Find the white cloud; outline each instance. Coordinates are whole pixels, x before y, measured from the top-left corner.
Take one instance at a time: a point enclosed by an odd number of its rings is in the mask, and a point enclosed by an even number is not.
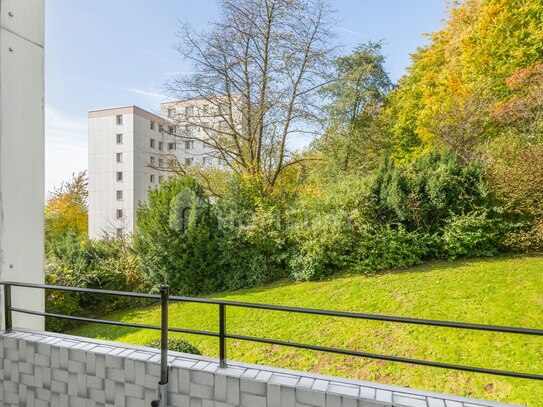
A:
[[[126,89],[131,92],[145,96],[151,98],[155,102],[162,102],[166,100],[167,98],[165,95],[158,93],[141,89],[133,88],[129,88],[131,89]]]
[[[366,35],[364,35],[357,31],[349,29],[343,26],[336,26],[337,29],[344,32],[361,38],[367,41],[371,38]]]
[[[69,117],[62,112],[46,104],[45,109],[45,186],[46,192],[51,191],[55,186],[57,187],[70,178],[72,174],[84,170],[88,168],[87,122],[86,117],[77,118]]]

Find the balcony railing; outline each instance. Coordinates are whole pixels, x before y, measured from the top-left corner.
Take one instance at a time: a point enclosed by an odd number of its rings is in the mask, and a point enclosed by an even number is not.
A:
[[[219,338],[220,367],[227,367],[226,341],[230,339],[305,349],[309,350],[381,360],[448,369],[534,380],[543,380],[543,374],[528,373],[446,363],[343,349],[236,334],[227,332],[227,308],[236,307],[324,316],[430,326],[525,335],[543,336],[543,330],[538,329],[480,324],[400,317],[383,315],[314,309],[230,301],[204,298],[195,298],[169,295],[167,286],[161,287],[161,294],[151,294],[71,287],[12,282],[0,282],[4,287],[4,298],[5,326],[7,331],[12,328],[12,312],[91,323],[96,323],[142,329],[161,330],[161,338],[162,364],[164,376],[160,379],[162,383],[167,383],[167,338],[168,332],[210,336]],[[115,296],[120,296],[161,301],[161,326],[100,319],[28,310],[12,306],[11,297],[11,287],[19,287]],[[212,304],[218,306],[218,332],[187,329],[169,326],[168,317],[168,301],[191,303]]]

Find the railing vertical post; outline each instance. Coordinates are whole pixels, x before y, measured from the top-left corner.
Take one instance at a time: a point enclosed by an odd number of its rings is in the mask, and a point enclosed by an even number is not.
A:
[[[11,299],[11,285],[9,284],[4,284],[4,309],[5,327],[5,331],[11,331],[12,327],[12,322]]]
[[[167,397],[168,391],[168,318],[169,292],[169,286],[165,284],[160,287],[161,305],[161,373],[159,385],[159,402],[161,407],[167,407],[168,403]]]
[[[226,308],[225,304],[219,304],[219,335],[220,357],[220,367],[223,368],[227,367],[226,358]]]

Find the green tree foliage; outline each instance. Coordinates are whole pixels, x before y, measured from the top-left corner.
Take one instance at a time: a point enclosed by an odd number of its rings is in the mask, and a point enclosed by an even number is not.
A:
[[[240,177],[233,175],[224,188],[224,195],[212,205],[208,204],[201,187],[191,178],[172,178],[158,189],[150,191],[148,204],[139,207],[137,231],[134,237],[134,246],[142,261],[142,271],[153,286],[161,285],[165,277],[175,293],[190,295],[223,290],[245,288],[263,284],[284,275],[285,247],[281,218],[282,209],[279,198],[275,198],[265,190],[265,181],[259,177],[251,176]]]
[[[442,229],[447,219],[452,215],[459,215],[472,212],[478,208],[490,206],[489,185],[485,178],[483,165],[475,161],[464,165],[455,153],[449,150],[436,150],[416,159],[409,169],[396,165],[392,160],[387,158],[383,160],[372,183],[370,200],[374,204],[372,217],[379,224],[388,226],[401,225],[408,231],[420,230],[432,234]]]
[[[218,230],[216,220],[211,213],[209,205],[205,200],[202,189],[192,177],[172,178],[162,184],[160,188],[149,190],[148,203],[139,205],[137,231],[134,236],[134,248],[141,258],[141,268],[148,281],[156,288],[165,281],[170,285],[173,293],[190,295],[202,292],[217,290],[221,288],[220,270],[217,259],[218,253],[216,234]]]
[[[80,237],[75,232],[71,232],[53,244],[53,250],[46,255],[46,274],[45,279],[47,284],[91,288],[96,288],[123,291],[138,291],[147,289],[138,268],[138,259],[124,240],[107,238],[99,241],[92,241]],[[115,310],[135,304],[120,297],[112,298],[108,296],[57,291],[52,290],[46,292],[46,311],[61,314],[96,317]],[[46,319],[46,326],[48,330],[60,332],[77,325],[73,322],[57,319]]]
[[[234,176],[230,180],[223,195],[214,208],[220,223],[220,231],[221,267],[227,271],[228,275],[226,286],[231,289],[250,287],[263,284],[285,275],[286,243],[284,227],[285,201],[283,196],[271,193],[266,186],[265,180],[257,176]]]
[[[334,62],[337,77],[333,83],[322,89],[322,93],[330,102],[325,108],[326,117],[325,122],[327,128],[325,133],[316,144],[317,149],[321,152],[327,166],[327,171],[354,171],[361,172],[369,168],[376,163],[388,144],[384,136],[383,125],[380,114],[380,110],[388,91],[393,87],[384,67],[384,57],[381,52],[381,44],[369,42],[358,46],[352,54],[336,58]]]
[[[293,219],[297,220],[288,231],[292,244],[292,255],[289,263],[293,277],[301,280],[323,278],[339,270],[356,270],[364,272],[372,272],[393,267],[403,267],[419,263],[427,259],[494,254],[501,248],[504,231],[500,224],[500,210],[494,207],[481,163],[473,162],[465,165],[453,151],[432,151],[420,157],[408,168],[397,165],[389,158],[385,158],[372,176],[363,178],[351,175],[315,191],[310,191],[299,199],[294,207]]]

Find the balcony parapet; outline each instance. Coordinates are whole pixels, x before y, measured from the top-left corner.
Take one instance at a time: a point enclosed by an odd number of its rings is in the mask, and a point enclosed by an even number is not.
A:
[[[18,329],[0,334],[0,371],[3,390],[0,394],[0,404],[7,407],[24,405],[47,406],[148,406],[157,396],[157,384],[160,378],[160,351],[156,349],[52,333]],[[168,398],[170,406],[233,407],[467,407],[503,407],[511,405],[375,383],[249,364],[232,362],[222,369],[217,359],[174,352],[170,352],[168,359],[170,380]]]

